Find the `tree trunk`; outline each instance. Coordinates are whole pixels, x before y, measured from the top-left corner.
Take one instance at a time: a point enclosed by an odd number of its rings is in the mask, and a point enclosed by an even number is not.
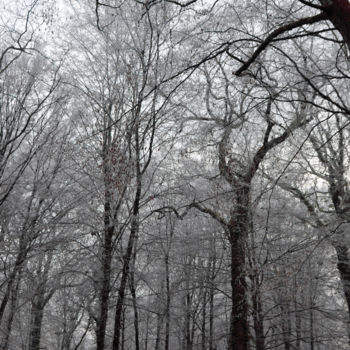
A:
[[[137,110],[135,113],[135,132],[134,136],[135,140],[135,155],[136,189],[132,209],[132,213],[130,234],[126,251],[123,261],[123,266],[121,280],[118,294],[118,298],[115,313],[114,333],[113,337],[112,350],[119,350],[122,313],[124,302],[126,284],[129,276],[130,264],[135,243],[138,234],[139,226],[139,214],[142,185],[142,180],[140,147],[139,130],[139,122],[141,103],[139,102]]]
[[[168,252],[166,252],[165,257],[165,263],[166,283],[166,305],[165,316],[166,320],[165,325],[165,344],[164,348],[165,350],[169,350],[169,343],[170,323],[170,305],[171,301],[170,290],[169,266],[169,261]]]
[[[130,290],[132,298],[133,307],[134,315],[134,321],[135,341],[135,350],[140,350],[139,331],[139,320],[137,304],[137,300],[134,276],[135,274],[136,251],[136,250],[136,241],[134,250],[132,268],[130,274]]]
[[[212,238],[211,245],[211,254],[210,261],[211,259],[210,274],[210,279],[209,300],[209,350],[214,350],[214,338],[213,340],[214,334],[213,335],[214,328],[214,305],[215,285],[216,255],[215,248],[216,250],[215,243],[215,238]]]
[[[204,350],[206,349],[206,317],[207,297],[207,293],[205,285],[203,285],[203,292],[202,311],[202,316],[201,335],[201,349]],[[208,269],[209,271],[209,266]]]
[[[36,274],[36,277],[38,281],[34,293],[35,293],[31,305],[31,323],[30,327],[29,348],[28,350],[40,350],[41,335],[42,329],[42,324],[44,313],[44,309],[46,305],[51,298],[54,294],[55,290],[54,288],[48,291],[48,282],[49,274],[54,253],[50,252],[44,265],[43,265],[45,257],[44,255],[40,256]]]
[[[265,338],[264,329],[263,316],[261,299],[259,281],[257,281],[258,277],[258,276],[254,275],[253,277],[255,281],[254,284],[254,289],[252,292],[253,319],[255,335],[255,340],[256,350],[265,350]]]
[[[236,192],[237,207],[229,223],[229,231],[231,250],[231,277],[232,299],[232,304],[230,325],[229,346],[229,350],[248,350],[248,342],[249,338],[248,329],[248,309],[246,297],[246,273],[245,269],[246,251],[246,241],[248,236],[249,220],[249,203],[250,187],[243,185]]]
[[[319,0],[324,7],[324,11],[329,19],[342,36],[345,42],[350,50],[350,20],[349,22],[350,14],[350,5],[348,0]]]
[[[10,297],[11,295],[10,302],[10,308],[6,324],[3,328],[6,329],[5,334],[2,340],[1,345],[1,349],[7,349],[9,344],[10,336],[11,333],[14,316],[16,312],[18,296],[19,288],[21,282],[22,276],[22,267],[20,267],[18,273],[16,280],[16,283],[13,284],[11,288]]]
[[[6,291],[0,305],[0,324],[1,324],[7,304],[9,300],[11,293],[13,289],[13,284],[15,283],[17,275],[21,273],[22,267],[27,257],[27,249],[26,245],[25,234],[23,233],[20,239],[19,250],[13,269],[9,275],[7,282]]]
[[[191,329],[191,313],[192,301],[190,288],[190,284],[192,265],[192,257],[186,257],[185,274],[185,293],[186,293],[184,297],[184,321],[183,336],[184,334],[183,343],[183,349],[186,350],[191,350],[192,348]],[[187,260],[188,258],[189,262],[187,264]]]
[[[294,306],[295,320],[296,340],[296,350],[300,350],[301,349],[302,329],[302,321],[300,313],[298,306],[298,288],[297,279],[295,275],[294,282]]]
[[[102,255],[101,259],[102,267],[102,278],[99,296],[99,303],[100,307],[97,326],[96,335],[97,350],[104,350],[105,346],[105,336],[108,314],[109,305],[110,285],[111,264],[112,256],[112,236],[114,229],[111,227],[109,227],[109,219],[104,218],[107,220],[108,225],[105,230],[104,243],[102,249]],[[109,212],[104,214],[109,216]]]
[[[159,312],[157,314],[157,318],[156,335],[155,346],[155,350],[159,350],[160,348],[160,339],[161,335],[162,319],[162,314],[163,313]]]
[[[130,265],[132,254],[134,244],[138,228],[137,218],[133,218],[131,230],[129,238],[126,252],[123,260],[123,264],[122,275],[118,293],[118,297],[115,312],[115,317],[114,332],[112,350],[119,350],[121,329],[122,321],[122,312],[124,304],[125,293],[127,281],[129,276]]]
[[[38,302],[33,301],[31,310],[32,316],[32,321],[30,335],[30,341],[28,350],[40,350],[41,333],[42,327],[42,322],[43,318],[44,306],[40,303],[39,299]]]
[[[282,302],[280,306],[281,312],[281,322],[282,332],[283,342],[285,350],[290,350],[291,348],[291,321],[290,317],[289,306],[285,300],[282,300]]]

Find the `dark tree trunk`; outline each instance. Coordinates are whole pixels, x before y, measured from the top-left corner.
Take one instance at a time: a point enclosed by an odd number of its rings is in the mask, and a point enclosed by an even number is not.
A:
[[[135,272],[136,252],[136,241],[135,244],[135,249],[134,249],[132,269],[130,273],[130,290],[132,298],[133,307],[134,315],[134,321],[135,341],[135,350],[140,350],[139,329],[139,317],[137,304],[137,300],[135,282]]]
[[[325,7],[324,11],[329,19],[342,36],[345,42],[350,50],[350,20],[349,22],[350,14],[350,4],[348,0],[320,0],[320,3]]]
[[[249,225],[249,205],[250,187],[243,185],[236,192],[237,207],[229,223],[229,230],[231,250],[231,276],[232,298],[232,303],[229,342],[229,350],[248,350],[248,342],[249,338],[248,333],[248,309],[246,297],[246,273],[245,269],[246,251],[246,240],[248,235]]]
[[[216,263],[215,238],[211,238],[211,250],[210,263],[211,261],[210,270],[210,275],[209,300],[209,350],[214,350],[214,316],[214,305],[215,285]]]
[[[42,323],[44,310],[44,306],[38,302],[39,303],[33,302],[32,305],[32,311],[31,309],[32,317],[32,322],[30,336],[29,350],[40,350],[41,333],[42,327]]]
[[[260,292],[259,283],[257,280],[258,275],[257,277],[256,275],[252,277],[255,279],[254,288],[252,295],[253,317],[254,328],[255,334],[256,339],[255,340],[256,350],[265,350],[265,338],[264,329],[263,316],[261,298]]]
[[[8,316],[6,321],[6,325],[4,326],[5,332],[5,334],[2,340],[1,344],[1,348],[3,349],[7,349],[8,347],[11,333],[14,316],[16,312],[18,296],[20,283],[21,283],[22,275],[22,268],[20,268],[20,269],[17,276],[16,281],[12,286],[10,294],[11,298],[10,299],[10,308]]]
[[[130,263],[131,261],[133,248],[138,228],[138,224],[135,217],[133,221],[129,238],[126,252],[124,256],[123,262],[123,266],[121,280],[118,292],[118,296],[117,303],[115,311],[115,316],[114,333],[112,349],[115,350],[119,350],[120,340],[122,321],[122,313],[124,304],[125,292],[128,278],[130,269]]]
[[[170,306],[171,300],[170,291],[170,287],[169,266],[169,260],[168,253],[166,253],[165,256],[165,263],[166,283],[166,305],[165,316],[166,320],[165,325],[165,344],[164,348],[165,350],[169,350],[169,343],[170,323]]]
[[[291,316],[289,310],[289,306],[285,300],[282,300],[280,307],[281,311],[281,322],[282,332],[283,342],[285,350],[291,350]]]
[[[109,219],[105,218],[107,226],[105,230],[104,243],[102,249],[102,255],[101,259],[102,267],[102,277],[100,290],[99,297],[99,303],[100,307],[97,326],[96,332],[96,336],[97,350],[104,350],[105,346],[105,337],[108,314],[109,305],[110,285],[111,263],[112,257],[112,242],[113,228],[109,226]],[[109,216],[109,210],[104,214]],[[109,203],[108,206],[109,209]]]
[[[206,349],[206,341],[207,337],[206,336],[206,321],[207,315],[206,317],[207,299],[207,292],[204,285],[203,286],[203,292],[202,311],[202,316],[201,335],[201,349],[204,350]],[[209,272],[209,269],[208,270]]]
[[[161,312],[158,312],[157,314],[157,318],[156,335],[155,346],[155,350],[159,350],[160,348],[161,332],[162,324],[162,320],[163,316]]]

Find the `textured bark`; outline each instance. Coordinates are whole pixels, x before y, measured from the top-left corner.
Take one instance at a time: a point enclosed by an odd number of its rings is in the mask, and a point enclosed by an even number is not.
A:
[[[337,244],[335,247],[338,262],[337,265],[341,279],[342,284],[346,301],[347,303],[348,308],[350,311],[350,260],[348,254],[348,247],[343,245]]]
[[[40,350],[40,344],[41,336],[42,324],[44,308],[41,304],[37,303],[32,303],[32,311],[31,309],[33,319],[32,320],[30,339],[29,350]]]
[[[249,218],[249,203],[250,187],[244,185],[236,191],[236,197],[237,203],[235,213],[229,224],[229,230],[231,249],[231,275],[232,301],[231,318],[229,344],[229,350],[248,350],[248,309],[246,294],[246,273],[245,269],[246,251],[246,237],[248,236]]]
[[[108,227],[109,219],[105,218],[106,222],[108,220],[104,239],[104,243],[102,249],[102,258],[101,256],[102,264],[102,278],[100,290],[99,295],[99,303],[100,307],[97,326],[96,332],[96,336],[97,350],[104,350],[105,346],[105,336],[108,314],[109,305],[110,285],[111,264],[112,256],[112,241],[113,229],[112,227]],[[109,215],[109,212],[105,210],[105,215]],[[105,208],[108,205],[110,204],[105,204]]]
[[[350,20],[349,22],[350,14],[350,5],[348,0],[320,0],[320,2],[324,7],[324,12],[326,13],[327,17],[332,23],[334,26],[340,33],[349,49],[350,49]]]

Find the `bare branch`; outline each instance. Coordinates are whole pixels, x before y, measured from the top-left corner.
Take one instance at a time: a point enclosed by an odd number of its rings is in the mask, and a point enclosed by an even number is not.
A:
[[[278,28],[268,35],[268,36],[260,45],[255,51],[251,57],[233,74],[239,76],[252,65],[257,58],[268,46],[276,37],[284,33],[289,31],[300,27],[304,25],[308,25],[316,23],[327,19],[327,15],[325,13],[321,13],[314,16],[310,17],[303,18],[299,20],[286,24]]]

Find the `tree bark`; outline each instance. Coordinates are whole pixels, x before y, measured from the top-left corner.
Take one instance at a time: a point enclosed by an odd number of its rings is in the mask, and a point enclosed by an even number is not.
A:
[[[170,330],[170,306],[171,300],[170,291],[170,287],[169,266],[169,259],[168,252],[166,252],[165,255],[165,263],[166,283],[166,305],[165,316],[166,320],[165,325],[165,344],[164,348],[165,350],[169,350],[169,342],[170,334],[169,336]]]
[[[350,14],[350,4],[348,0],[320,0],[320,2],[324,7],[324,11],[329,19],[337,30],[339,31],[349,49],[350,49],[350,20],[349,22]]]
[[[248,350],[248,307],[246,297],[246,271],[245,267],[246,255],[246,237],[248,236],[249,220],[249,205],[250,187],[243,184],[240,189],[237,189],[236,195],[237,205],[229,224],[229,231],[231,250],[231,274],[232,302],[230,331],[229,342],[229,350]]]
[[[115,311],[115,315],[114,332],[112,350],[119,350],[122,320],[122,313],[124,304],[125,292],[130,269],[130,265],[132,254],[134,244],[138,228],[137,218],[133,217],[132,225],[126,252],[123,261],[123,265],[121,281],[119,286],[117,303]]]
[[[136,247],[137,245],[135,241],[135,245],[133,257],[132,269],[130,273],[130,290],[132,298],[133,307],[134,315],[134,321],[135,341],[135,350],[140,350],[139,329],[139,317],[137,305],[137,300],[135,282],[135,272],[136,252]]]
[[[104,243],[102,249],[102,255],[101,259],[102,267],[102,278],[99,296],[99,303],[100,307],[97,326],[96,335],[97,350],[104,350],[105,346],[105,335],[107,323],[109,305],[110,285],[111,264],[112,258],[112,237],[114,229],[113,227],[109,227],[109,218],[104,217],[106,222],[105,225]],[[109,203],[105,203],[105,212],[105,216],[109,215]],[[106,211],[107,206],[107,213]]]
[[[1,344],[1,348],[3,349],[7,349],[8,347],[11,333],[14,316],[16,312],[18,296],[20,283],[21,283],[22,275],[22,267],[20,267],[18,274],[16,278],[15,277],[16,281],[11,287],[10,297],[10,308],[8,316],[6,321],[6,325],[3,327],[6,329],[5,334],[2,340]]]

